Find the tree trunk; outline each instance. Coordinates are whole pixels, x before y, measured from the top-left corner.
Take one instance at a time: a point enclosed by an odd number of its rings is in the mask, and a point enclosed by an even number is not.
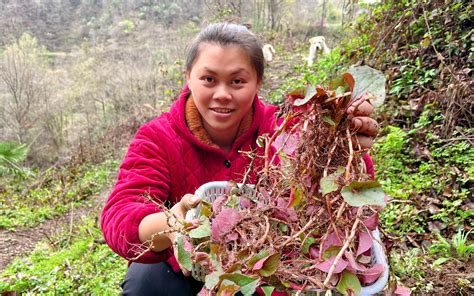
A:
[[[327,14],[327,0],[322,0],[322,9],[320,23],[320,34],[323,35],[324,35],[324,26]]]

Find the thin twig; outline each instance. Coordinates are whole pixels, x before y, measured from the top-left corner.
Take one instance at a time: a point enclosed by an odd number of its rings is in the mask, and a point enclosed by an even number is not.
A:
[[[354,153],[352,145],[351,135],[348,127],[346,130],[346,133],[349,144],[349,152],[350,152],[348,161],[347,162],[345,174],[345,180],[349,182],[351,164],[353,159]]]
[[[282,248],[287,245],[290,241],[296,238],[310,227],[311,227],[313,223],[317,220],[318,216],[316,215],[312,217],[311,218],[303,228],[295,234],[293,235],[284,242],[281,246],[281,248]]]
[[[345,93],[332,97],[329,98],[322,102],[325,104],[341,98],[349,96],[353,93],[351,92],[345,92]]]
[[[269,220],[267,216],[264,216],[264,218],[266,223],[266,227],[265,232],[261,239],[258,239],[260,240],[256,243],[259,245],[264,243],[268,235],[270,229],[270,225]]]

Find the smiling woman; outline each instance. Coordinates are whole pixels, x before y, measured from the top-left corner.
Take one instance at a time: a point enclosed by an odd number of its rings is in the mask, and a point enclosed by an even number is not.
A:
[[[200,56],[186,73],[189,88],[195,105],[201,115],[204,128],[209,134],[211,140],[224,150],[229,151],[234,141],[243,118],[249,114],[260,83],[255,70],[252,65],[248,54],[238,46],[234,45],[223,47],[219,45],[208,43],[202,43],[199,48]]]
[[[277,107],[266,104],[259,99],[257,92],[262,82],[264,70],[264,61],[260,43],[254,34],[242,25],[222,23],[210,25],[201,32],[191,44],[186,62],[186,75],[187,83],[178,99],[169,111],[142,126],[136,134],[121,165],[116,184],[102,212],[101,225],[105,240],[115,252],[132,262],[122,286],[124,295],[196,295],[204,285],[188,276],[189,272],[178,265],[173,248],[179,224],[174,218],[183,219],[187,211],[199,204],[200,200],[192,194],[200,185],[213,181],[241,181],[250,161],[246,153],[252,151],[263,154],[263,149],[257,145],[257,138],[264,134],[272,134],[275,129]],[[361,104],[352,111],[362,131],[369,136],[374,135],[373,120],[367,117],[371,112],[370,105]],[[257,176],[253,175],[247,180],[254,183]],[[170,211],[164,211],[164,205],[171,205]]]

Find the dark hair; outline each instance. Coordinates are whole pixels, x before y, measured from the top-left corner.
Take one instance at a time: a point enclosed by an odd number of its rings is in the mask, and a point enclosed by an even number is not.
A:
[[[213,43],[223,46],[236,45],[243,49],[248,54],[253,65],[256,71],[258,80],[262,82],[264,71],[264,59],[260,41],[258,39],[246,26],[228,23],[216,23],[209,25],[199,33],[190,45],[187,52],[186,65],[186,70],[191,71],[194,62],[197,58],[199,54],[199,47],[201,43]]]

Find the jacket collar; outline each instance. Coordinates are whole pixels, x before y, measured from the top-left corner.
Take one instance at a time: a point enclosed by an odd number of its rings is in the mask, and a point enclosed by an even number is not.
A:
[[[212,140],[210,136],[204,127],[202,121],[202,117],[198,110],[196,106],[193,98],[191,93],[187,99],[185,105],[185,119],[188,127],[192,134],[196,137],[202,142],[210,146],[219,148]],[[248,112],[242,120],[237,133],[236,140],[247,130],[251,127],[253,116],[253,107],[249,114]]]

